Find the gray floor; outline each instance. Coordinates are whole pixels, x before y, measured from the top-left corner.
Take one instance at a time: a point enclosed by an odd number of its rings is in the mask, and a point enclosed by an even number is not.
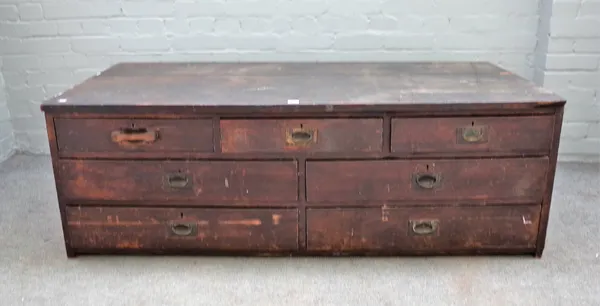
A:
[[[0,279],[0,305],[287,305],[575,305],[600,305],[600,164],[560,163],[558,170],[546,250],[542,259],[528,257],[364,258],[284,258],[275,259],[253,258],[169,257],[81,257],[68,260],[65,256],[49,156],[35,157],[20,155],[0,164]]]

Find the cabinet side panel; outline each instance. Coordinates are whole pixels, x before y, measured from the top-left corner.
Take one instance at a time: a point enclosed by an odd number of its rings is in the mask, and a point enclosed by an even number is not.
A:
[[[58,203],[60,213],[66,252],[68,257],[74,257],[75,255],[72,249],[70,244],[70,240],[68,228],[66,220],[66,209],[64,201],[62,199],[60,185],[60,177],[58,169],[58,150],[55,126],[54,121],[54,116],[49,114],[45,114],[46,126],[47,130],[49,147],[52,161],[52,164]]]
[[[544,249],[549,218],[554,183],[557,164],[558,152],[563,119],[564,106],[560,106],[557,110],[554,119],[553,139],[549,159],[549,168],[547,173],[546,190],[543,198],[539,229],[536,250],[536,257],[541,258]]]

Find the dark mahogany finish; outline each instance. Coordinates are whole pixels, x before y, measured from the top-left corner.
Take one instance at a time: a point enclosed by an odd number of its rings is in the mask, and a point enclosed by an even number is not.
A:
[[[480,250],[509,248],[532,252],[535,248],[540,216],[540,205],[536,206],[478,207],[393,208],[327,209],[308,209],[307,214],[307,250],[337,252],[367,252],[375,250],[393,250],[406,253],[417,252],[451,252],[455,250],[474,249]]]
[[[221,120],[221,149],[223,153],[304,151],[315,152],[382,152],[382,141],[383,119],[326,119],[314,120],[310,119],[270,120]]]
[[[291,251],[297,249],[298,225],[296,209],[218,209],[130,208],[68,207],[67,212],[68,226],[71,232],[72,247],[76,249],[131,249],[135,250],[172,249],[178,250],[203,249],[215,249],[245,251]]]
[[[277,255],[411,255],[530,254],[541,257],[545,242],[565,99],[490,63],[462,63],[128,63],[116,65],[66,92],[43,103],[67,254],[70,258],[79,254],[214,254]]]
[[[554,120],[553,116],[522,116],[518,117],[469,117],[447,118],[392,118],[392,129],[391,144],[393,152],[400,152],[417,155],[430,153],[453,153],[457,155],[466,152],[530,153],[548,154],[551,148],[552,136],[548,131],[553,129]]]
[[[103,200],[107,199],[119,201],[187,201],[194,203],[201,201],[210,201],[214,204],[220,203],[242,205],[251,201],[262,202],[296,202],[298,193],[296,163],[292,161],[165,161],[124,161],[66,160],[60,162],[61,185],[64,197],[73,200]]]
[[[343,201],[343,205],[358,201],[372,200],[391,201],[407,201],[412,203],[424,201],[502,200],[508,203],[535,203],[541,201],[543,194],[548,162],[547,158],[529,158],[517,159],[511,158],[477,159],[466,159],[450,160],[446,159],[430,160],[329,161],[307,162],[307,202],[334,202]]]
[[[91,154],[103,152],[118,153],[126,155],[135,152],[161,152],[165,153],[176,152],[214,152],[212,120],[200,119],[193,120],[159,119],[82,119],[62,118],[55,120],[56,133],[59,140],[58,147],[61,156],[75,156],[79,153],[86,153]]]

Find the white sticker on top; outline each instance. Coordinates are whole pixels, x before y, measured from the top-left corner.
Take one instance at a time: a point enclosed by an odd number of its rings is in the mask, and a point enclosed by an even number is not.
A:
[[[288,99],[287,102],[287,104],[299,104],[299,100],[295,99]]]

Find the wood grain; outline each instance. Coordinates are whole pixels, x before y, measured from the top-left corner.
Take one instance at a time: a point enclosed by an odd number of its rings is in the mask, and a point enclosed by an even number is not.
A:
[[[546,237],[549,224],[549,218],[553,192],[554,188],[556,170],[557,166],[561,134],[563,123],[564,107],[559,107],[554,118],[554,125],[552,135],[552,145],[549,157],[549,165],[548,178],[546,181],[546,191],[542,203],[542,210],[540,220],[540,224],[536,250],[535,256],[541,259],[546,243]]]
[[[66,209],[63,198],[61,186],[61,177],[58,164],[59,160],[59,156],[54,118],[51,114],[45,114],[46,129],[50,154],[52,161],[52,165],[54,182],[57,193],[58,207],[61,218],[61,224],[66,255],[70,258],[76,256],[69,241],[69,232],[66,219]]]
[[[345,153],[360,152],[382,152],[382,119],[257,119],[255,120],[221,120],[221,148],[223,153],[261,152],[341,152]],[[306,144],[287,143],[289,136],[294,130],[306,131],[312,133],[313,138]]]
[[[244,251],[277,251],[297,249],[297,213],[295,209],[189,209],[121,207],[117,208],[95,207],[67,207],[67,216],[71,245],[76,249],[176,249]],[[182,224],[192,225],[193,229],[189,235],[175,235],[171,227]]]
[[[442,200],[456,201],[467,200],[503,200],[508,204],[516,200],[520,202],[540,202],[545,191],[544,185],[548,168],[548,158],[543,158],[503,159],[417,160],[349,161],[317,161],[307,162],[307,198],[308,202],[330,201],[345,205],[359,201],[377,200],[384,201],[419,201]],[[416,183],[415,175],[430,175],[439,176],[437,185],[430,189],[422,188]]]
[[[531,254],[539,257],[544,249],[565,99],[495,65],[481,62],[377,63],[318,63],[120,63],[41,104],[45,113],[67,255],[94,254],[307,255],[436,255]]]
[[[264,206],[270,202],[293,202],[297,200],[297,167],[295,161],[256,161],[252,162],[214,161],[99,161],[91,160],[61,160],[59,164],[59,171],[62,179],[60,187],[65,197],[71,200],[83,199],[92,200],[101,200],[108,199],[122,201],[132,200],[143,201],[183,201],[198,205],[257,205],[260,201]]]
[[[434,153],[438,154],[450,152],[457,154],[465,152],[478,152],[487,154],[491,152],[522,153],[530,153],[534,152],[547,154],[551,146],[553,124],[554,124],[553,116],[521,116],[517,117],[464,117],[442,118],[397,118],[392,120],[392,134],[391,139],[392,151],[416,155],[427,153]],[[470,143],[463,140],[460,129],[473,129],[483,132],[482,141]]]
[[[564,104],[564,99],[549,91],[542,89],[525,79],[490,63],[480,62],[456,62],[416,63],[412,62],[368,63],[122,63],[115,65],[58,96],[49,99],[42,104],[42,110],[60,113],[76,112],[129,113],[149,112],[158,113],[208,113],[236,111],[259,113],[314,111],[329,113],[342,110],[379,111],[404,111],[416,106],[422,110],[424,106],[430,105],[429,109],[484,108],[489,105],[496,109],[509,108],[525,108],[529,109],[556,104]],[[299,105],[288,104],[288,100],[299,100]],[[474,104],[482,105],[474,107],[468,106]]]
[[[142,152],[182,153],[189,152],[213,152],[213,136],[212,123],[211,119],[97,119],[83,119],[59,118],[55,120],[59,151],[62,156],[68,156],[75,153],[110,153],[125,157],[129,154],[134,154]],[[114,142],[111,136],[112,132],[127,130],[141,130],[155,134],[156,140],[146,144],[132,142],[131,144]]]
[[[454,207],[418,208],[372,208],[308,209],[307,214],[307,243],[309,251],[346,252],[351,251],[373,251],[382,250],[390,252],[395,251],[416,252],[420,251],[447,252],[466,250],[478,250],[506,248],[519,249],[531,249],[535,247],[540,211],[540,206],[528,206],[475,207],[467,208]],[[426,222],[433,221],[438,222],[437,229],[428,235],[417,235],[412,231],[411,221]]]

